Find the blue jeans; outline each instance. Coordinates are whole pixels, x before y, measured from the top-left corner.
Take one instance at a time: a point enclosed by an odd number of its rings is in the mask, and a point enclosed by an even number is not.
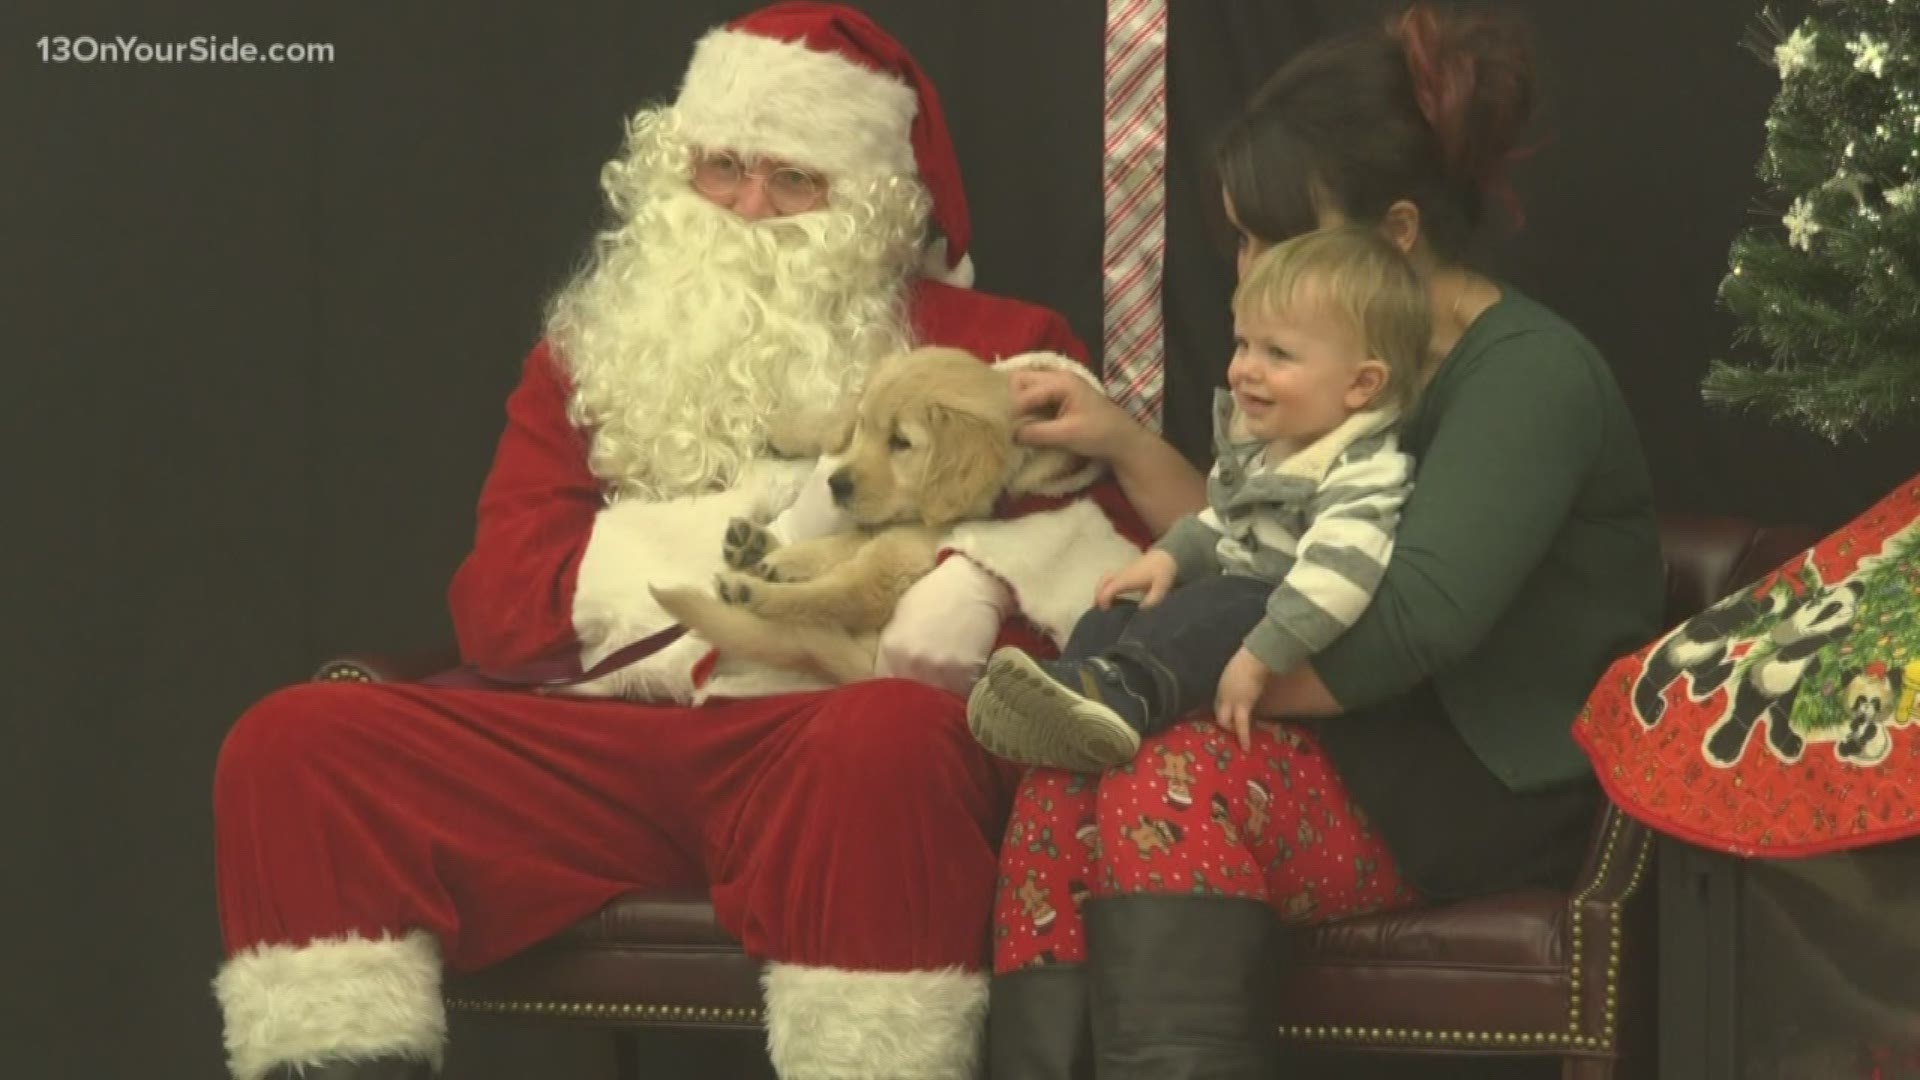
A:
[[[1158,605],[1146,609],[1131,601],[1119,601],[1107,609],[1093,608],[1078,621],[1061,655],[1064,660],[1103,658],[1120,664],[1130,686],[1144,691],[1150,708],[1143,735],[1163,730],[1187,712],[1213,704],[1220,674],[1264,615],[1273,584],[1243,575],[1214,574],[1171,589]]]

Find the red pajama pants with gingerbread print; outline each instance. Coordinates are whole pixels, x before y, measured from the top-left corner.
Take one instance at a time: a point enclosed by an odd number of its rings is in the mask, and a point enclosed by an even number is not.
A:
[[[1132,763],[1096,776],[1036,768],[1022,780],[1001,852],[995,911],[994,971],[1002,973],[1033,965],[1084,962],[1087,944],[1080,908],[1088,898],[1145,894],[1243,897],[1266,901],[1288,924],[1301,925],[1409,905],[1418,897],[1402,880],[1389,853],[1360,810],[1352,804],[1334,768],[1310,733],[1295,726],[1255,725],[1250,752],[1210,721],[1186,721],[1147,741]]]

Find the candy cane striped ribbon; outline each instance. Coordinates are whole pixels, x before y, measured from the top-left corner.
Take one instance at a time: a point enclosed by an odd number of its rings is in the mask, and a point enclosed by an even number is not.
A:
[[[1167,0],[1109,0],[1105,42],[1104,179],[1105,241],[1103,264],[1104,334],[1103,371],[1107,393],[1144,424],[1158,429],[1164,398],[1164,344],[1161,300],[1165,243],[1166,79]]]

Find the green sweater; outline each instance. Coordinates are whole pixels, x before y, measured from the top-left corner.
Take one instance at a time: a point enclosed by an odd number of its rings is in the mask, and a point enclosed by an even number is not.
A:
[[[1401,431],[1402,447],[1417,459],[1416,483],[1403,512],[1393,556],[1373,602],[1353,627],[1310,662],[1345,711],[1357,711],[1400,695],[1429,678],[1459,734],[1491,771],[1515,791],[1537,790],[1578,777],[1590,768],[1569,734],[1578,710],[1609,661],[1654,637],[1662,623],[1663,567],[1649,476],[1633,423],[1616,383],[1593,345],[1553,312],[1507,288],[1502,299],[1473,323],[1439,369]]]

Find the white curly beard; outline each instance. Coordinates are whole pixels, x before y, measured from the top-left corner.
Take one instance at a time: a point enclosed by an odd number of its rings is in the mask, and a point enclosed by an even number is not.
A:
[[[673,143],[669,111],[637,116],[629,133],[629,154],[608,167],[603,182],[622,223],[598,238],[592,263],[554,299],[546,331],[573,386],[569,418],[590,436],[589,467],[607,487],[609,502],[636,499],[655,501],[729,486],[763,449],[769,420],[780,410],[822,413],[856,388],[871,361],[910,344],[904,301],[926,217],[924,188],[897,180],[833,191],[829,208],[788,217],[749,222],[692,191],[685,176],[686,153]]]

